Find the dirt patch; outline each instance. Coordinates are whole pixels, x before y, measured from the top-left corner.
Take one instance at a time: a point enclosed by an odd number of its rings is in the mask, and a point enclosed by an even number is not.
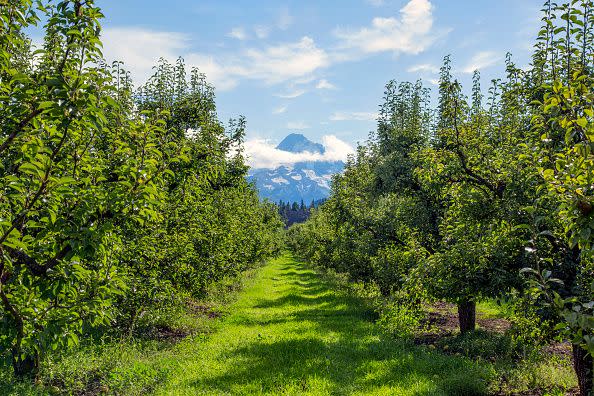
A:
[[[442,303],[436,303],[431,306],[427,316],[421,323],[423,328],[427,329],[427,333],[434,334],[452,334],[458,327],[458,319],[455,311],[451,310],[455,308],[452,304]]]
[[[464,344],[457,344],[459,329],[456,305],[443,302],[438,302],[427,307],[427,314],[422,323],[422,328],[415,334],[414,343],[418,345],[424,345],[438,349],[445,354],[461,354],[473,358],[473,351],[464,351]],[[511,328],[511,322],[503,318],[484,317],[481,313],[477,313],[477,328],[492,335],[485,339],[492,340],[499,339],[503,341],[506,337],[505,333]],[[541,396],[550,395],[553,389],[535,389],[522,392],[510,392],[507,380],[502,377],[499,391],[490,394],[494,396],[508,396],[512,395],[523,396]],[[543,354],[550,356],[557,356],[568,359],[572,358],[571,344],[555,342],[543,348]],[[495,361],[499,358],[497,344],[487,345],[496,350],[491,351],[485,347],[483,359]],[[579,396],[579,389],[573,389],[566,392],[565,396]],[[471,341],[474,347],[480,344],[478,339]]]
[[[151,338],[161,341],[178,342],[190,335],[190,332],[184,330],[172,328],[168,326],[160,325],[154,328],[151,335]]]
[[[544,347],[543,351],[548,354],[554,355],[565,358],[572,359],[572,345],[568,342],[557,342]]]
[[[71,394],[75,396],[94,396],[105,395],[109,393],[109,387],[101,383],[101,377],[97,374],[93,374],[83,383],[81,388],[71,391],[71,393],[67,393],[65,390],[67,387],[63,380],[59,379],[55,379],[49,382],[45,387],[49,392],[50,394]]]
[[[434,345],[442,339],[452,336],[457,329],[458,325],[458,321],[456,316],[451,310],[453,305],[441,302],[432,304],[425,318],[421,320],[421,330],[414,336],[414,343],[418,345]]]
[[[436,334],[451,335],[458,331],[459,325],[456,305],[443,302],[438,302],[431,305],[427,316],[422,322],[423,327],[427,329],[426,334]],[[507,320],[502,318],[486,318],[479,312],[477,315],[477,326],[485,331],[499,334],[503,334],[511,327],[511,323]]]
[[[501,318],[483,318],[479,315],[477,319],[478,326],[486,331],[495,333],[499,334],[503,334],[511,328],[511,324],[508,320]]]
[[[150,338],[155,340],[169,342],[178,342],[187,337],[198,332],[208,332],[207,327],[203,329],[194,329],[176,328],[169,326],[166,324],[159,324],[147,330],[145,334]],[[198,318],[216,319],[221,317],[223,314],[212,306],[195,301],[191,301],[187,304],[189,313]]]
[[[100,384],[102,383],[98,380],[89,384],[88,386],[89,387],[84,390],[77,393],[75,391],[74,395],[79,396],[92,396],[105,395],[109,393],[109,387],[106,385]]]
[[[197,302],[189,302],[188,305],[191,312],[195,315],[205,317],[212,319],[220,318],[223,314],[207,304],[201,304]]]

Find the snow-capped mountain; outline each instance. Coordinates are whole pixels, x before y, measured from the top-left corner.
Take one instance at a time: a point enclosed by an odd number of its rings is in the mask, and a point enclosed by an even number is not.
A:
[[[325,154],[325,147],[321,144],[312,142],[303,135],[301,134],[291,134],[286,137],[283,140],[276,148],[280,150],[295,153],[309,152],[312,153]]]
[[[261,198],[266,198],[275,202],[281,201],[297,202],[304,201],[307,205],[313,200],[318,200],[329,196],[332,176],[343,171],[345,164],[341,161],[319,161],[298,162],[291,165],[286,165],[271,169],[251,169],[248,178],[254,181],[259,191]],[[307,152],[315,154],[325,154],[325,146],[311,141],[301,134],[289,134],[275,149],[293,153],[300,153]]]

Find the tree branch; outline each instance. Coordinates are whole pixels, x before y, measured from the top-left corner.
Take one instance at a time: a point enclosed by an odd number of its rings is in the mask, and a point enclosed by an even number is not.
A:
[[[14,129],[0,146],[0,154],[9,147],[12,142],[23,129],[38,115],[43,111],[37,108],[27,115],[23,120],[18,123]]]

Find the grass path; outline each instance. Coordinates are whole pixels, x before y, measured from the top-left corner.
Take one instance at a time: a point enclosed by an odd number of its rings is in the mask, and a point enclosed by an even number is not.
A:
[[[370,319],[370,313],[361,301],[333,289],[332,283],[287,255],[271,262],[260,270],[230,309],[231,314],[222,320],[216,332],[203,341],[187,340],[179,345],[178,358],[170,369],[166,380],[156,392],[160,395],[432,395],[471,395],[482,394],[487,374],[467,360],[452,356],[445,356],[386,335]]]

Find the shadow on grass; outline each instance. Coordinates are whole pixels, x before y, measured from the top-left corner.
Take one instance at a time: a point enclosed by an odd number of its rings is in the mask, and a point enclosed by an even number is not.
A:
[[[242,363],[233,365],[218,375],[195,380],[187,385],[197,389],[206,389],[235,394],[238,386],[259,393],[314,392],[321,381],[331,394],[348,394],[382,389],[399,394],[422,395],[479,395],[485,393],[487,371],[467,359],[444,355],[424,347],[417,347],[408,341],[396,339],[383,334],[369,322],[374,316],[363,301],[355,297],[342,295],[336,292],[318,276],[300,264],[280,266],[284,282],[290,286],[286,294],[278,298],[261,300],[253,308],[275,310],[271,317],[259,320],[242,315],[241,326],[282,326],[283,337],[269,339],[263,338],[244,343],[228,353]],[[316,331],[301,334],[299,323],[306,323]]]
[[[318,294],[310,295],[310,296],[291,293],[281,298],[270,300],[263,300],[253,307],[264,309],[271,308],[277,308],[281,309],[288,306],[315,306],[331,308],[336,308],[336,297],[331,295]]]
[[[461,359],[453,359],[411,348],[406,344],[385,341],[358,341],[349,336],[331,344],[312,337],[278,341],[271,343],[254,343],[232,351],[236,355],[240,355],[243,364],[235,367],[219,376],[196,381],[190,385],[199,389],[215,389],[233,394],[235,384],[255,382],[263,393],[275,393],[296,384],[303,387],[304,391],[313,390],[309,384],[309,380],[323,378],[333,394],[349,394],[356,391],[368,391],[390,385],[392,389],[406,391],[410,394],[475,395],[484,394],[485,382],[478,379],[484,375],[477,367]]]

